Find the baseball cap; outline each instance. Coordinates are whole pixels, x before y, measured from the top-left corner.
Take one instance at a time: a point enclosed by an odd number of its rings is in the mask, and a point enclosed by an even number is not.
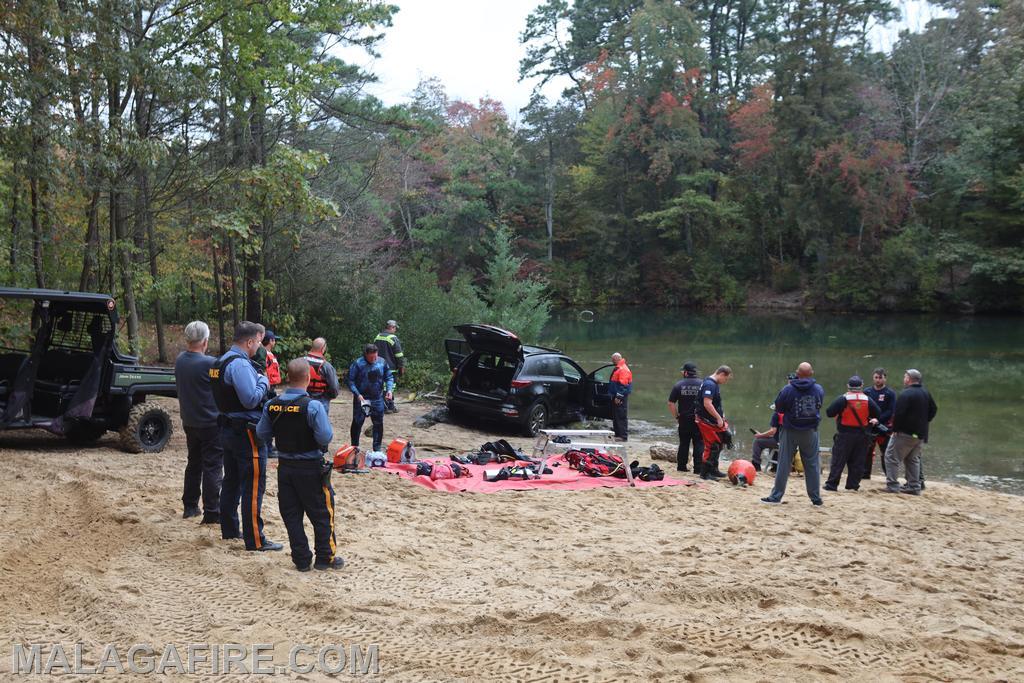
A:
[[[266,330],[263,340],[263,343],[266,344],[271,342],[276,341],[276,336],[274,332],[270,330]]]
[[[847,385],[848,387],[852,388],[863,387],[863,381],[861,377],[857,375],[854,375],[849,378]]]
[[[680,371],[687,372],[697,372],[698,367],[695,363],[691,362],[685,362],[680,369]]]
[[[392,319],[387,321],[386,322],[386,327],[390,327],[392,326],[396,328],[397,330],[398,326],[398,322]]]

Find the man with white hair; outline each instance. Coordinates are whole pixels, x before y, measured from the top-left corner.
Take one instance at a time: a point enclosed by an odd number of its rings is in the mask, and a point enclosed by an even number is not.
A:
[[[615,368],[612,373],[609,382],[609,390],[612,400],[612,416],[613,430],[617,441],[628,441],[628,397],[632,390],[632,375],[631,371],[622,355],[617,352],[612,354],[611,360]]]
[[[183,519],[202,515],[201,524],[219,524],[219,502],[223,473],[223,455],[217,422],[218,412],[211,389],[209,371],[217,359],[206,354],[210,331],[208,325],[202,321],[192,321],[185,328],[184,333],[187,350],[179,354],[175,362],[175,380],[182,424],[186,436],[187,452],[187,463],[184,475],[184,490],[182,498],[184,509]],[[201,495],[203,506],[202,511],[198,508]]]
[[[937,412],[937,407],[929,392],[922,385],[922,373],[915,369],[907,369],[903,379],[905,390],[897,398],[893,418],[892,436],[885,453],[886,492],[920,495],[923,488],[923,480],[921,474],[921,457],[923,445],[928,439],[929,424],[934,418]],[[906,482],[901,488],[898,481],[899,466],[905,464]]]

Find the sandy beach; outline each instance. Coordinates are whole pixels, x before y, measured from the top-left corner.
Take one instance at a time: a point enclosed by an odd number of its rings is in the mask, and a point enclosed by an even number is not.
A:
[[[401,681],[900,680],[1024,680],[1024,498],[932,482],[922,497],[883,495],[877,475],[857,493],[826,494],[824,509],[812,509],[799,478],[791,480],[785,506],[767,507],[758,502],[772,483],[764,476],[747,490],[720,483],[644,490],[538,491],[485,495],[434,493],[380,472],[362,476],[335,476],[338,544],[348,564],[342,572],[297,573],[285,552],[245,553],[240,543],[219,540],[219,530],[181,519],[181,482],[185,459],[184,435],[177,424],[170,448],[155,456],[123,454],[110,434],[96,447],[80,450],[45,434],[0,435],[5,480],[0,507],[0,672],[8,678],[14,644],[82,642],[95,659],[106,644],[274,643],[275,664],[284,665],[292,644],[378,644],[380,672],[367,680]],[[422,430],[410,424],[431,406],[417,402],[386,418],[385,437],[409,436],[423,457],[473,449],[497,434],[444,424]],[[276,502],[276,470],[271,470],[264,510],[268,537],[287,542]],[[348,441],[348,399],[332,406],[336,446]],[[631,456],[649,460],[645,443],[630,443]],[[513,444],[528,448],[529,439],[508,436]],[[316,671],[298,679],[327,678]]]

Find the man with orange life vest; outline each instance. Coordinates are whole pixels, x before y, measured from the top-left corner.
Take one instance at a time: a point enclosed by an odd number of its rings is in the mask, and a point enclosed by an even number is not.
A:
[[[877,403],[880,411],[879,424],[891,429],[897,396],[895,391],[887,386],[887,373],[885,368],[880,367],[873,370],[873,386],[867,388],[864,393]],[[884,475],[884,455],[890,439],[891,435],[888,431],[873,437],[869,441],[862,479],[870,479],[876,445],[878,446],[880,465]]]
[[[276,346],[276,336],[273,331],[267,330],[262,341],[262,345],[265,350],[266,358],[266,373],[271,389],[282,383],[282,379],[279,362],[272,349]]]
[[[609,382],[609,392],[612,398],[612,421],[615,438],[620,441],[628,441],[628,397],[632,390],[632,374],[624,359],[620,353],[613,353],[611,359],[615,368],[612,373]]]
[[[877,424],[880,412],[878,404],[863,392],[863,381],[859,376],[855,375],[849,378],[846,392],[834,400],[826,409],[826,416],[836,418],[837,430],[833,442],[829,475],[823,488],[827,491],[836,491],[844,468],[848,469],[845,489],[853,491],[858,490],[864,470],[863,460],[867,453],[867,446],[872,437],[868,430],[870,426]]]
[[[700,430],[704,446],[699,473],[702,479],[720,479],[726,475],[719,470],[719,456],[723,445],[729,437],[723,437],[727,430],[721,399],[720,386],[731,380],[733,373],[729,366],[721,365],[712,376],[705,378],[700,387],[700,398],[695,415],[695,420]]]
[[[280,513],[287,529],[292,560],[299,571],[336,569],[344,566],[344,560],[336,555],[336,540],[334,532],[334,492],[330,480],[333,462],[325,461],[324,457],[334,433],[323,404],[310,398],[306,390],[310,379],[309,363],[300,357],[288,363],[288,387],[281,395],[270,400],[265,406],[256,431],[259,438],[266,443],[274,442],[278,451],[278,500]],[[311,552],[303,525],[303,517],[308,517],[313,527],[315,555]]]
[[[325,357],[327,343],[325,338],[319,337],[313,340],[310,350],[304,358],[310,366],[310,380],[308,388],[308,393],[310,397],[321,402],[329,412],[330,401],[339,396],[340,388],[338,378],[335,368]]]
[[[260,418],[262,405],[269,391],[267,376],[259,374],[251,361],[261,344],[264,331],[262,326],[245,320],[236,326],[232,348],[210,368],[210,384],[219,413],[218,422],[224,458],[224,476],[221,489],[220,508],[221,533],[224,539],[243,538],[246,550],[256,551],[279,550],[284,546],[267,539],[263,534],[262,503],[266,486],[267,446],[256,437],[255,426]],[[240,534],[239,527],[239,503],[242,509]]]

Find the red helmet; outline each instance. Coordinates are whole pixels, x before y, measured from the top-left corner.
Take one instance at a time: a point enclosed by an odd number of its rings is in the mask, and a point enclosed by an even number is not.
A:
[[[729,467],[727,473],[728,478],[733,484],[747,486],[752,485],[755,479],[756,471],[751,461],[739,459],[732,462]]]

